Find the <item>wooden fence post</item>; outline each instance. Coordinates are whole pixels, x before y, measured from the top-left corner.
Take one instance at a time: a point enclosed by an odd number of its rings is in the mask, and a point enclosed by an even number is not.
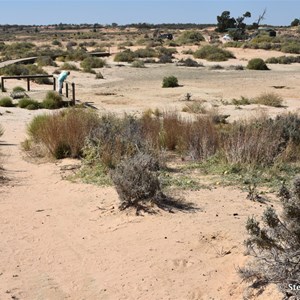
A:
[[[72,83],[72,104],[75,105],[75,83]]]
[[[66,96],[68,99],[68,83],[66,83]]]
[[[1,77],[1,88],[3,93],[5,91],[4,84],[4,79],[5,78]]]
[[[27,91],[30,91],[30,79],[28,76],[27,81]]]

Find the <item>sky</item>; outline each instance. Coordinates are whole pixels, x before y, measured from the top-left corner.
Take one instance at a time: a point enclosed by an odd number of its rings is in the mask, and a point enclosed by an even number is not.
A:
[[[230,11],[232,17],[238,17],[243,15],[247,10],[253,15],[245,20],[246,24],[251,24],[257,20],[260,14],[266,9],[265,19],[260,23],[271,25],[289,25],[296,18],[300,18],[300,0],[188,0],[137,0],[135,1],[123,0],[15,0],[0,0],[0,24],[45,25],[62,23],[73,24],[77,24],[86,23],[91,24],[98,23],[104,25],[114,23],[121,25],[136,23],[149,23],[153,24],[166,23],[186,23],[209,24],[217,24],[216,17],[224,11]]]

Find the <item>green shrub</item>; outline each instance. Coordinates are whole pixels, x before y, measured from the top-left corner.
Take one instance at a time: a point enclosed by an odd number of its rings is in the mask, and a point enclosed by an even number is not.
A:
[[[159,47],[157,48],[158,56],[166,55],[169,56],[173,58],[173,54],[176,54],[177,52],[176,48],[169,48],[163,47]]]
[[[67,53],[67,55],[64,60],[67,61],[81,61],[85,59],[88,55],[85,50],[81,49],[83,48],[79,48],[75,50],[69,50]]]
[[[17,86],[13,88],[13,91],[14,93],[19,92],[25,92],[26,91],[23,87],[19,86]]]
[[[99,58],[95,57],[86,57],[80,64],[81,68],[83,68],[85,70],[95,68],[101,68],[105,66],[105,61]]]
[[[265,60],[266,63],[275,64],[284,64],[299,63],[300,61],[300,56],[281,56],[279,57],[272,57]]]
[[[11,65],[9,65],[0,69],[0,75],[16,76],[23,75],[29,75],[29,71],[25,64],[13,64]]]
[[[203,65],[202,63],[198,63],[198,62],[190,58],[186,58],[188,59],[182,59],[178,61],[177,65],[181,66],[192,67],[202,67]]]
[[[0,106],[3,107],[14,107],[14,105],[11,98],[9,97],[4,97],[0,99]]]
[[[162,87],[165,88],[169,88],[178,87],[179,85],[178,83],[178,79],[174,76],[167,76],[169,77],[164,77],[163,80]]]
[[[41,56],[37,58],[36,62],[39,67],[48,66],[52,66],[56,67],[57,65],[50,56]]]
[[[201,48],[194,52],[194,57],[196,58],[205,59],[209,61],[226,61],[230,58],[235,58],[233,54],[229,51],[222,49],[216,46],[210,45],[208,45]]]
[[[298,42],[289,42],[291,43],[286,43],[281,47],[281,51],[287,53],[291,53],[300,54],[300,43]]]
[[[139,49],[135,51],[134,52],[134,56],[137,58],[148,58],[155,57],[157,56],[157,52],[153,49],[149,48],[144,48],[146,49]]]
[[[25,108],[30,110],[39,109],[41,105],[40,104],[40,103],[32,99],[28,98],[24,98],[18,101],[18,106],[21,108]]]
[[[160,56],[158,62],[158,63],[167,64],[165,63],[170,63],[174,62],[172,60],[172,56],[171,56],[164,54]]]
[[[145,65],[143,61],[139,60],[136,60],[132,62],[131,65],[132,67],[137,68],[145,68]]]
[[[79,71],[79,69],[75,64],[66,62],[59,68],[62,70],[77,71]]]
[[[247,68],[253,70],[269,70],[269,69],[264,61],[260,58],[254,58],[250,60],[247,65]]]
[[[134,61],[136,57],[134,53],[130,50],[125,50],[125,51],[118,53],[115,55],[114,61],[119,62],[130,62]]]
[[[64,103],[62,99],[61,95],[54,91],[48,91],[45,98],[42,103],[42,107],[48,109],[57,109],[63,107]]]
[[[267,63],[272,64],[278,64],[279,63],[279,59],[276,57],[272,57],[265,60],[266,65]]]
[[[52,45],[59,46],[60,46],[61,48],[62,44],[61,42],[57,40],[53,40],[52,43]]]
[[[200,44],[198,43],[205,40],[203,36],[199,31],[191,30],[189,31],[185,31],[180,35],[176,41],[177,43],[182,44]]]
[[[264,93],[259,96],[255,98],[252,102],[256,104],[260,104],[268,106],[277,107],[282,107],[283,99],[282,97],[274,93]]]

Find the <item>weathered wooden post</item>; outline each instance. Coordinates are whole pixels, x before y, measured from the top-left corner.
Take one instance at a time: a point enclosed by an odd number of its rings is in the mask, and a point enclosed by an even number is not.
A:
[[[68,83],[66,83],[66,96],[68,99]]]
[[[1,86],[2,92],[5,92],[4,83],[4,79],[5,78],[1,77]]]
[[[56,91],[56,79],[53,75],[53,90]]]
[[[27,91],[30,91],[30,79],[28,76],[27,81]]]
[[[72,104],[75,105],[75,83],[72,82]]]

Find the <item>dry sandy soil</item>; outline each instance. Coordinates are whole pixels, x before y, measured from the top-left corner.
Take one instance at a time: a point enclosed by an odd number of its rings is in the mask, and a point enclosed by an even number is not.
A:
[[[244,255],[245,225],[248,215],[260,216],[266,205],[246,201],[246,193],[234,188],[214,187],[210,190],[176,192],[192,203],[198,208],[190,212],[177,212],[173,214],[162,211],[155,215],[136,216],[133,211],[118,212],[118,195],[113,187],[102,187],[65,180],[65,166],[78,164],[77,160],[67,160],[37,164],[28,159],[21,150],[20,143],[26,138],[26,125],[34,115],[43,111],[32,112],[15,108],[0,108],[0,123],[6,131],[0,140],[5,175],[11,180],[0,187],[0,299],[183,299],[242,299],[247,294],[246,287],[235,271],[249,259]],[[258,111],[265,111],[270,114],[299,109],[300,79],[300,64],[271,66],[272,71],[238,71],[226,70],[216,71],[208,70],[209,63],[204,61],[205,68],[190,68],[154,65],[141,70],[125,66],[117,66],[110,61],[111,67],[102,69],[105,80],[95,80],[93,75],[73,71],[69,79],[77,84],[77,99],[91,102],[101,112],[125,112],[138,113],[148,108],[181,109],[185,104],[183,100],[185,93],[191,93],[194,100],[206,100],[208,105],[218,106],[220,113],[231,114],[230,119],[256,115]],[[222,101],[242,96],[253,97],[263,92],[276,92],[284,97],[286,108],[269,108],[250,105],[238,110],[231,105],[222,106]],[[225,65],[240,64],[245,65],[251,57],[281,56],[281,52],[270,52],[234,49],[237,59],[221,64]],[[161,89],[162,77],[175,74],[182,86],[172,89]],[[261,295],[254,299],[281,299],[280,294],[271,286]],[[7,81],[7,88],[26,83]],[[38,92],[46,88],[32,84],[32,90]],[[285,86],[275,90],[274,86]]]

